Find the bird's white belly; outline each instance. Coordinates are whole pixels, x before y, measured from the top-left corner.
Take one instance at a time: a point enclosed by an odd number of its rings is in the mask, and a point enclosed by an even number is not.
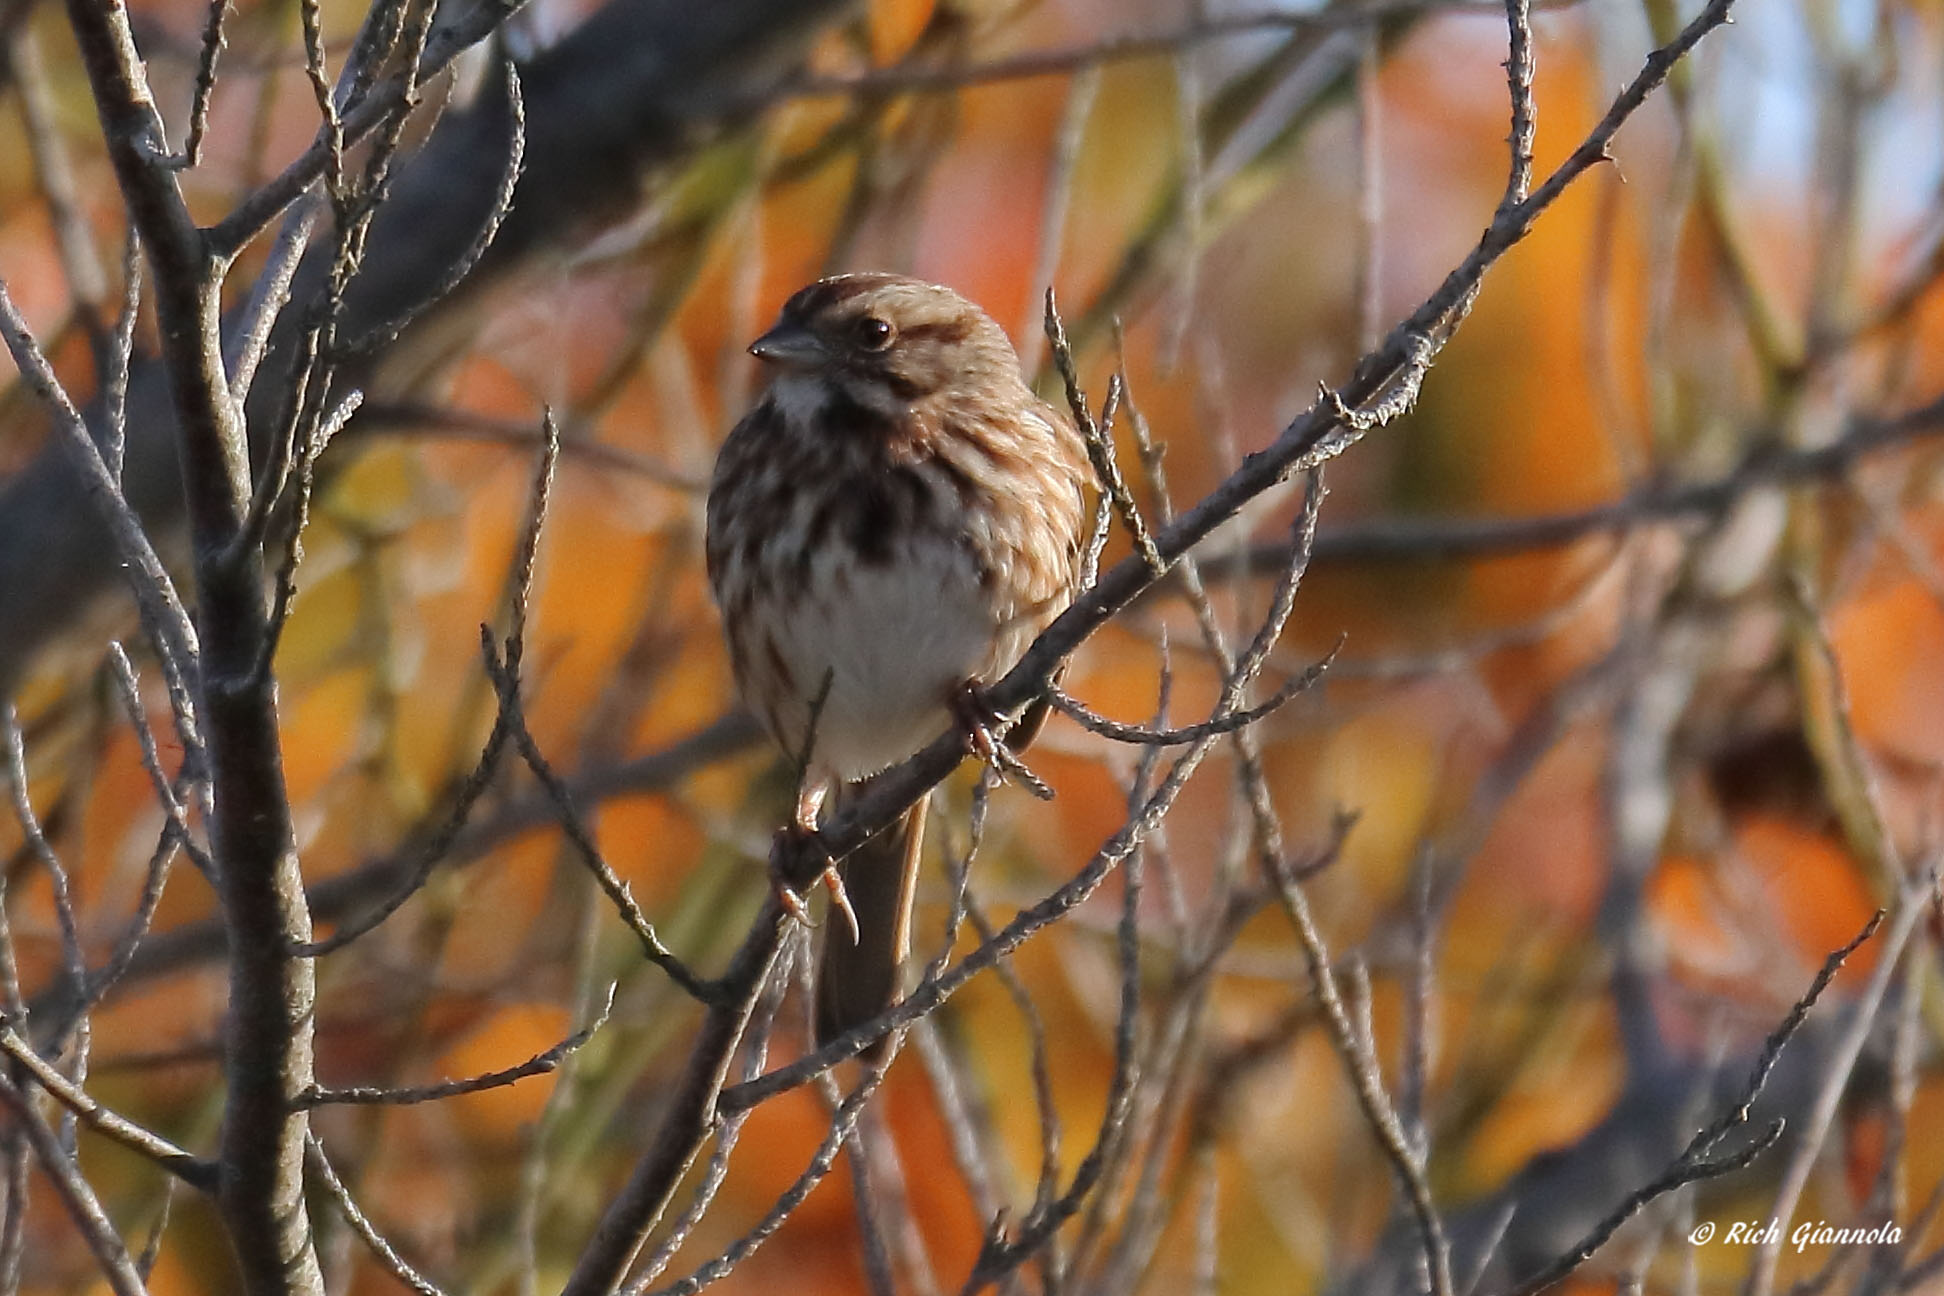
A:
[[[818,718],[811,763],[846,779],[861,778],[911,754],[949,727],[951,698],[966,681],[990,670],[995,646],[992,615],[968,557],[944,545],[917,545],[884,564],[863,563],[852,553],[832,554],[813,564],[806,585],[784,615],[779,646],[808,708],[827,675],[831,683]]]

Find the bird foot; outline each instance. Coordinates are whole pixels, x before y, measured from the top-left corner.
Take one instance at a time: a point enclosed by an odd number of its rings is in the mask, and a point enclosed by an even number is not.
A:
[[[793,918],[808,927],[814,926],[803,894],[792,884],[788,862],[800,857],[802,852],[809,850],[821,851],[821,846],[815,839],[815,828],[805,828],[800,822],[794,822],[781,833],[785,840],[782,851],[772,853],[770,868],[771,885],[781,905]],[[828,891],[832,909],[842,916],[855,944],[861,939],[860,926],[836,865],[826,857],[826,864],[810,886],[822,886]]]
[[[975,682],[967,681],[952,695],[950,707],[953,716],[965,738],[968,751],[1001,776],[1024,787],[1039,800],[1052,800],[1053,792],[1005,743],[1003,735],[1012,723],[988,703],[983,690]]]

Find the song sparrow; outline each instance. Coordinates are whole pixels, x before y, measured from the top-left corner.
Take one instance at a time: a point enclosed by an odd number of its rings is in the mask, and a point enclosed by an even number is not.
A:
[[[767,391],[722,446],[707,501],[707,564],[741,694],[787,754],[808,760],[795,825],[812,830],[825,800],[912,754],[952,724],[976,724],[976,684],[1001,677],[1075,594],[1087,517],[1085,486],[1091,476],[1084,447],[1066,418],[1030,391],[1006,335],[981,309],[948,288],[888,274],[849,274],[814,282],[788,299],[776,324],[749,348],[774,374]],[[880,1013],[898,994],[924,817],[924,801],[839,865],[854,914],[855,933],[830,922],[818,975],[818,1034],[825,1041]],[[1008,736],[1015,747],[1029,740],[1039,717],[1027,717]]]

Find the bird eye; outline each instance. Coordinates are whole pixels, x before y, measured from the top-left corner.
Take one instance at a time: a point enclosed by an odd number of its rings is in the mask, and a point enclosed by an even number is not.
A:
[[[857,340],[865,348],[871,350],[880,350],[889,345],[893,334],[893,328],[889,322],[876,316],[865,316],[858,320],[854,328]]]

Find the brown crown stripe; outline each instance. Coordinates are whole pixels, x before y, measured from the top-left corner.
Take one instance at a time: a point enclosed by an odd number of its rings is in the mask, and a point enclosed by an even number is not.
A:
[[[784,313],[799,318],[807,318],[818,314],[858,295],[881,287],[896,280],[896,276],[874,273],[861,273],[822,280],[799,291],[785,304]]]

